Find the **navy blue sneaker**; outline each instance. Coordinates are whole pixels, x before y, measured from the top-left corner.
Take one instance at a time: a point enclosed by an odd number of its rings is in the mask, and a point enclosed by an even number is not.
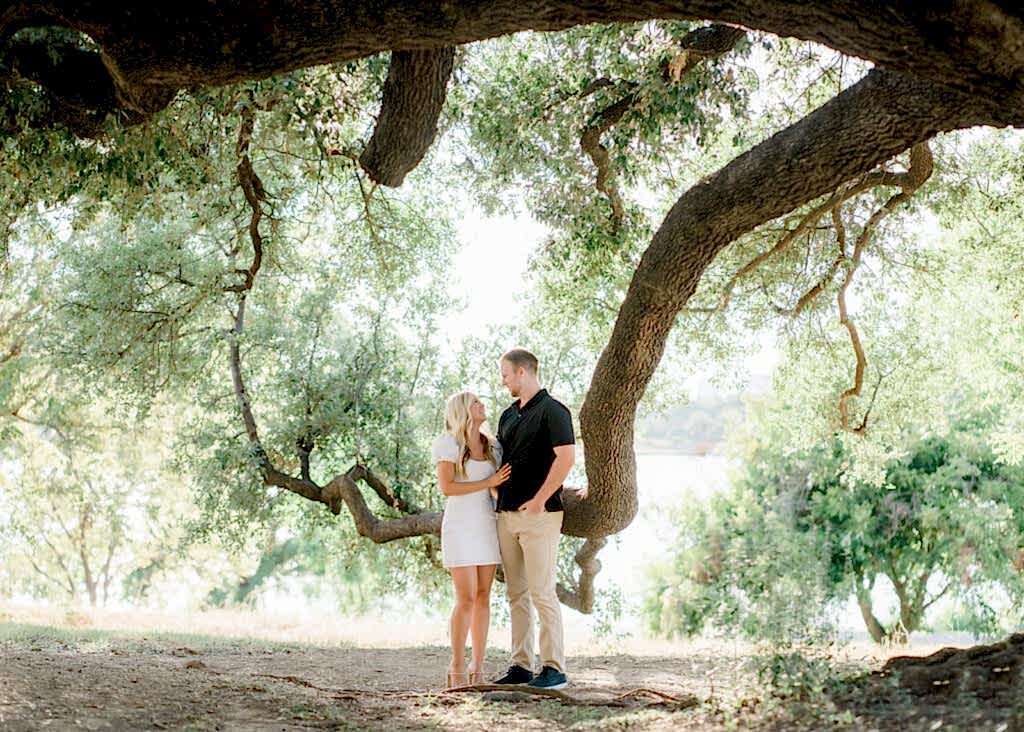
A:
[[[568,684],[568,680],[565,674],[550,666],[544,666],[541,671],[533,680],[528,682],[529,686],[537,688],[556,689],[560,689],[565,688]]]
[[[534,678],[534,674],[529,670],[518,665],[512,665],[504,676],[494,681],[495,684],[526,684],[531,682]]]

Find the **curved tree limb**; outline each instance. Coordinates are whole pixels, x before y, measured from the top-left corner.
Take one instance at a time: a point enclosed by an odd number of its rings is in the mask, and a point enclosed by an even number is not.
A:
[[[862,260],[863,251],[879,222],[898,206],[911,198],[914,193],[931,175],[933,168],[933,158],[927,143],[922,142],[912,148],[910,168],[901,177],[903,186],[901,191],[889,199],[875,211],[864,225],[855,243],[853,252],[847,260],[847,272],[837,294],[840,323],[847,329],[856,359],[854,384],[842,392],[839,399],[840,429],[857,434],[864,434],[867,430],[870,409],[866,410],[860,424],[854,428],[850,426],[848,400],[861,395],[867,362],[858,331],[849,316],[845,297],[854,275]],[[842,254],[845,258],[845,239],[841,222],[841,217],[837,211],[834,216],[839,223],[837,228]]]
[[[595,596],[594,581],[602,567],[601,562],[597,559],[597,555],[607,542],[605,538],[588,539],[580,548],[575,555],[575,562],[580,568],[580,573],[573,588],[566,588],[560,582],[556,588],[558,598],[565,605],[585,614],[589,614],[592,610]]]
[[[239,343],[244,327],[246,299],[254,284],[262,262],[263,240],[259,230],[262,202],[266,197],[258,177],[252,167],[248,154],[256,117],[251,107],[244,106],[241,111],[242,120],[236,150],[240,159],[237,168],[238,180],[252,213],[248,230],[254,251],[253,263],[247,268],[235,270],[245,278],[239,285],[224,287],[225,291],[237,292],[238,300],[229,345],[229,362],[236,399],[249,443],[265,484],[286,489],[309,500],[325,504],[334,514],[339,514],[343,504],[348,507],[359,533],[378,543],[414,536],[440,533],[441,513],[423,513],[406,502],[386,499],[392,492],[364,466],[358,465],[321,487],[305,475],[297,478],[277,469],[262,444],[250,397],[243,378]],[[366,480],[391,507],[409,510],[413,514],[403,518],[380,519],[371,511],[357,485],[357,480]]]
[[[637,404],[658,364],[677,315],[693,294],[702,274],[720,250],[746,232],[824,194],[938,132],[992,122],[992,118],[949,89],[896,74],[876,70],[814,112],[739,157],[686,192],[671,209],[644,254],[632,279],[609,342],[600,358],[580,414],[582,436],[587,449],[587,472],[591,496],[576,513],[566,515],[565,533],[590,537],[612,534],[627,526],[637,511],[633,425]],[[1024,121],[1024,111],[1015,111],[1020,121]]]
[[[652,19],[714,21],[822,43],[846,54],[873,60],[879,68],[913,75],[970,94],[974,105],[995,115],[1024,106],[1024,9],[1000,0],[974,0],[933,6],[908,0],[888,2],[882,14],[875,5],[851,0],[809,0],[800,4],[784,0],[639,0],[613,0],[581,4],[567,0],[456,0],[440,4],[401,0],[383,0],[369,4],[352,0],[305,0],[300,7],[284,0],[183,4],[169,0],[130,0],[119,3],[82,3],[74,0],[9,3],[0,10],[0,43],[25,26],[60,25],[90,36],[102,50],[102,61],[114,86],[118,110],[140,120],[167,105],[178,89],[225,84],[270,76],[303,67],[355,59],[390,50],[427,50],[467,43],[526,30],[561,30],[582,24],[644,21]]]
[[[615,231],[621,226],[625,213],[623,201],[614,180],[615,174],[607,149],[600,141],[601,136],[621,120],[624,115],[637,104],[640,98],[639,91],[631,91],[625,96],[595,113],[582,132],[579,144],[596,168],[595,188],[608,199],[612,209],[612,224]],[[679,53],[663,67],[662,73],[665,78],[677,82],[706,60],[718,57],[730,51],[745,34],[742,29],[719,25],[713,25],[691,31],[681,40]],[[580,93],[584,94],[611,84],[607,79],[599,79]],[[636,87],[635,83],[628,86]]]
[[[373,134],[358,161],[373,181],[379,184],[394,187],[400,186],[405,177],[423,158],[436,136],[438,120],[446,97],[448,80],[453,69],[455,46],[445,46],[437,49],[392,52],[389,72],[384,85],[380,111]]]
[[[237,178],[251,212],[248,230],[253,249],[253,260],[248,268],[234,270],[244,278],[241,283],[225,287],[224,290],[243,294],[252,288],[255,276],[261,267],[264,243],[259,227],[263,214],[261,203],[266,200],[266,193],[261,180],[254,170],[248,152],[251,144],[255,126],[255,113],[251,105],[243,105],[240,110],[242,121],[236,146],[236,154],[239,159],[236,169]]]
[[[731,302],[732,294],[739,282],[773,258],[789,249],[799,237],[813,230],[826,213],[833,212],[845,201],[878,186],[902,186],[904,182],[899,173],[894,173],[884,170],[877,170],[863,176],[855,182],[842,186],[824,201],[811,209],[800,218],[799,222],[768,249],[756,255],[732,275],[726,284],[719,302],[713,306],[686,306],[685,311],[711,314],[725,311]],[[778,308],[780,314],[796,315],[800,312],[795,307],[791,312]]]

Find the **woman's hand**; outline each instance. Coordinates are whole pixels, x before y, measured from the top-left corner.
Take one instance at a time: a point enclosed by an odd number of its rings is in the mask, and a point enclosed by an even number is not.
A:
[[[488,479],[489,483],[488,488],[496,488],[509,479],[511,471],[511,466],[508,464],[503,465]]]

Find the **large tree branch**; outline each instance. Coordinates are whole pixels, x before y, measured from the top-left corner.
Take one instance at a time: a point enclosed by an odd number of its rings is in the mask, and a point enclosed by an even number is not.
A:
[[[592,610],[595,596],[594,581],[602,566],[596,556],[608,541],[604,538],[596,538],[585,541],[576,554],[574,559],[576,564],[580,567],[580,572],[573,588],[568,588],[560,583],[556,586],[558,598],[565,605],[585,614],[589,614]]]
[[[380,110],[374,132],[358,161],[373,181],[386,186],[399,186],[407,175],[423,158],[436,136],[438,120],[446,97],[448,83],[453,67],[455,51],[454,45],[436,49],[392,52],[389,72],[384,85]]]
[[[73,38],[55,33],[46,41],[40,38],[18,38],[9,44],[0,63],[0,74],[11,86],[20,86],[23,93],[30,96],[34,89],[40,102],[28,124],[33,127],[64,126],[80,137],[94,137],[100,134],[104,118],[117,110],[116,96],[113,82],[98,51],[84,48]],[[9,120],[4,126],[15,128],[15,120]]]
[[[813,207],[801,217],[797,224],[776,241],[770,248],[754,256],[735,272],[726,283],[718,303],[713,306],[686,306],[685,311],[711,314],[725,311],[731,302],[733,292],[738,284],[744,279],[780,254],[789,250],[798,238],[814,230],[826,213],[833,211],[843,202],[876,186],[902,186],[900,175],[882,169],[865,175],[861,179],[842,186],[824,201]],[[795,315],[799,312],[795,311],[787,314]]]
[[[343,504],[349,508],[359,534],[380,543],[413,536],[440,533],[441,513],[424,513],[393,495],[389,488],[366,468],[359,465],[336,477],[322,488],[309,478],[307,469],[302,477],[297,478],[277,469],[263,445],[242,371],[240,342],[244,327],[246,302],[261,266],[263,241],[259,228],[262,202],[265,197],[258,177],[252,167],[248,154],[254,127],[254,114],[248,106],[243,108],[237,151],[240,161],[237,167],[238,180],[252,213],[248,229],[254,252],[254,258],[249,268],[236,270],[245,279],[238,285],[224,289],[238,293],[238,301],[229,342],[229,362],[236,399],[249,443],[265,484],[285,489],[312,501],[325,504],[334,514],[339,514]],[[369,508],[356,482],[364,479],[390,506],[415,513],[406,517],[394,519],[379,519]]]
[[[719,251],[744,233],[832,190],[935,133],[992,121],[967,103],[960,94],[929,83],[886,72],[872,71],[862,80],[808,116],[745,153],[686,192],[669,211],[634,274],[608,344],[600,358],[580,414],[581,430],[587,452],[587,469],[591,498],[566,517],[566,533],[590,537],[611,534],[627,526],[637,511],[633,425],[637,405],[658,363],[677,315],[694,292],[703,273]],[[1024,122],[1024,108],[1015,113]]]
[[[440,534],[442,513],[436,512],[420,512],[400,518],[380,519],[369,508],[356,483],[357,477],[364,477],[369,473],[362,466],[356,465],[348,472],[336,477],[324,487],[323,498],[331,507],[333,512],[342,502],[347,506],[359,534],[370,539],[376,543],[385,543],[399,539],[428,534]]]
[[[132,0],[120,3],[83,3],[73,0],[10,3],[0,11],[0,40],[29,25],[62,25],[89,35],[102,48],[102,59],[115,88],[118,108],[143,117],[166,105],[177,89],[218,85],[267,76],[313,65],[350,60],[390,50],[431,50],[528,30],[561,30],[582,24],[642,21],[656,18],[716,21],[823,43],[844,53],[873,60],[880,68],[914,75],[971,94],[975,106],[995,113],[1024,107],[1024,10],[1005,1],[977,0],[933,5],[904,0],[879,5],[852,0],[824,0],[795,3],[785,0],[608,0],[582,4],[569,0],[456,0],[444,3],[385,0],[368,4],[354,0],[307,0],[300,5],[282,0],[183,4],[169,0]]]
[[[394,493],[390,486],[383,480],[364,465],[358,464],[348,471],[353,480],[361,480],[368,484],[383,502],[390,507],[404,514],[418,514],[424,512],[420,508]]]

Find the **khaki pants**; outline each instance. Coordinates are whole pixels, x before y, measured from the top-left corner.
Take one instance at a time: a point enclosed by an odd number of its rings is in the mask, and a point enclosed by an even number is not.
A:
[[[505,578],[510,604],[512,644],[512,663],[528,669],[532,667],[534,637],[531,604],[537,609],[540,629],[540,651],[542,664],[565,672],[563,628],[560,605],[556,591],[556,567],[563,512],[547,512],[537,515],[516,512],[498,511],[497,531]]]

